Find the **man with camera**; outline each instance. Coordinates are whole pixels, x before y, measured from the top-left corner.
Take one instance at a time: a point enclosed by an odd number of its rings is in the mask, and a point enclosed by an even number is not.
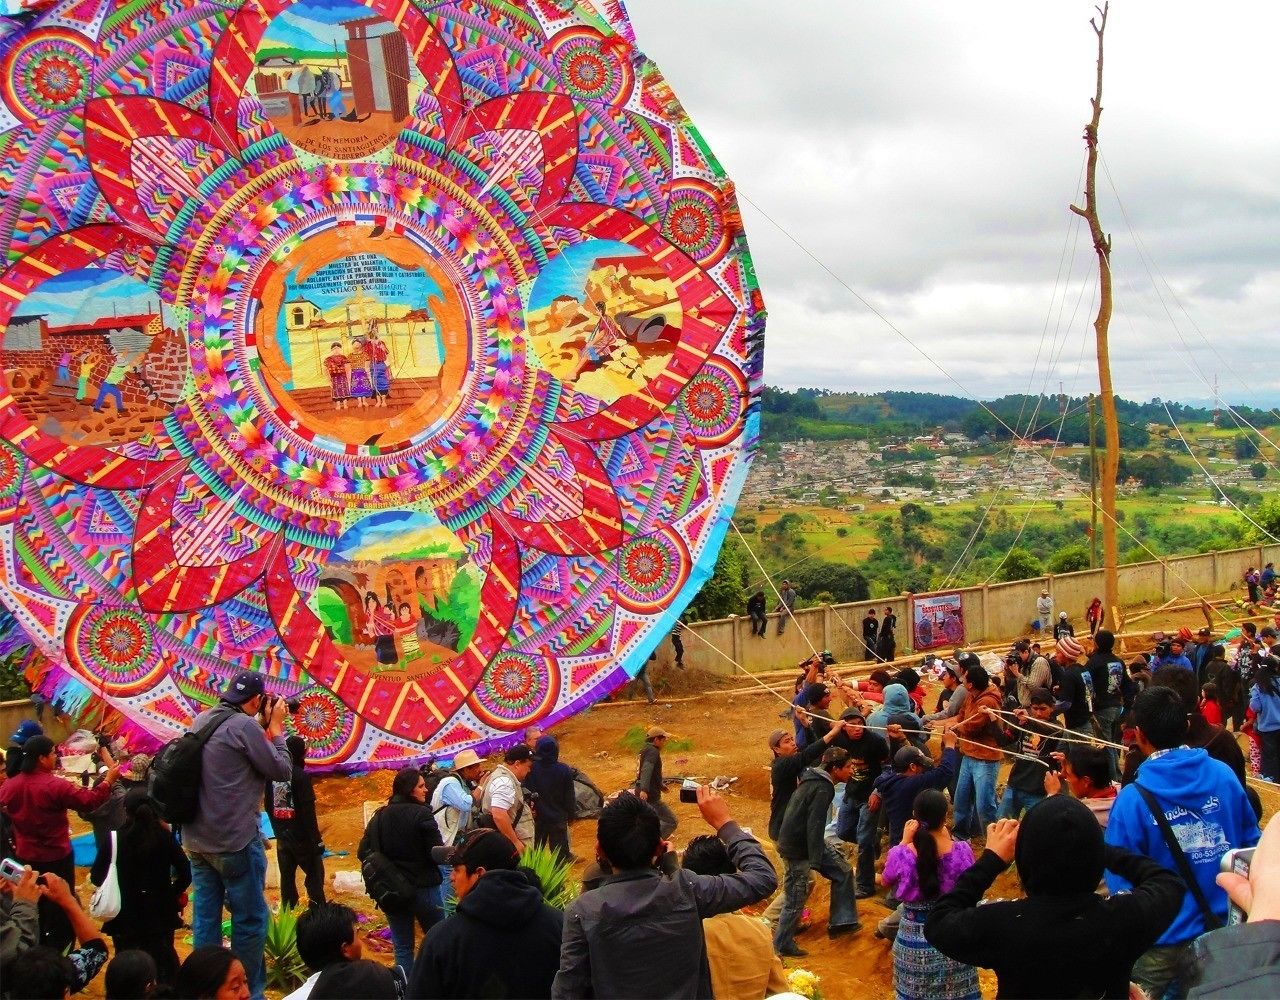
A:
[[[263,952],[269,911],[264,896],[266,854],[258,822],[267,782],[290,780],[293,761],[285,743],[284,724],[288,709],[284,699],[266,694],[262,674],[244,670],[231,681],[217,706],[198,715],[193,729],[218,725],[203,749],[197,818],[183,827],[183,842],[191,860],[193,890],[193,946],[221,946],[224,903],[232,921],[231,949],[245,967],[252,1000],[263,999],[266,980]]]
[[[1019,707],[1030,709],[1032,691],[1040,689],[1053,690],[1053,674],[1048,660],[1042,655],[1033,655],[1031,642],[1024,638],[1016,641],[1006,657],[1005,662],[1007,672],[1016,681],[1016,696]]]

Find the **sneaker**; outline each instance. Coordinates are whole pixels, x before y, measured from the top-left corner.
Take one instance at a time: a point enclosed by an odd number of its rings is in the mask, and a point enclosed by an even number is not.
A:
[[[808,956],[808,952],[798,947],[794,946],[787,949],[782,949],[777,952],[780,957],[795,957],[799,958]]]
[[[849,934],[855,933],[861,929],[861,923],[855,923],[851,924],[846,924],[829,926],[828,931],[828,938],[833,939]]]

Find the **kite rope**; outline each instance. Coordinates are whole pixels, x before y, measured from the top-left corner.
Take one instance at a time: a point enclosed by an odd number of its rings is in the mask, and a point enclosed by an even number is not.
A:
[[[796,618],[793,611],[782,599],[781,594],[754,551],[740,530],[734,519],[730,517],[730,524],[770,588],[774,593],[785,614],[789,617],[815,657],[820,654]]]

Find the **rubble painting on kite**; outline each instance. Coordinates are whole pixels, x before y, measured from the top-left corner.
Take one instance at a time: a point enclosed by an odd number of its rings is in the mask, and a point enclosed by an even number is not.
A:
[[[765,316],[732,186],[654,64],[641,53],[620,0],[422,3],[363,0],[146,1],[137,5],[33,1],[0,20],[0,331],[0,599],[42,656],[29,672],[44,694],[74,708],[103,702],[136,743],[169,740],[242,668],[265,672],[271,692],[300,700],[289,726],[308,737],[313,766],[351,771],[494,747],[589,705],[636,673],[712,569],[757,441]]]

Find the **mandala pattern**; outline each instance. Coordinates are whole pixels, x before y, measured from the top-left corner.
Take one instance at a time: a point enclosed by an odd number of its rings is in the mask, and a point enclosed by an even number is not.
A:
[[[524,726],[570,716],[635,674],[710,573],[757,440],[764,314],[731,184],[635,37],[619,0],[232,0],[214,5],[193,0],[53,0],[0,34],[0,330],[0,598],[50,663],[39,685],[71,706],[104,700],[137,743],[169,739],[241,669],[262,670],[273,693],[301,700],[291,720],[317,766],[352,771],[508,744]]]

